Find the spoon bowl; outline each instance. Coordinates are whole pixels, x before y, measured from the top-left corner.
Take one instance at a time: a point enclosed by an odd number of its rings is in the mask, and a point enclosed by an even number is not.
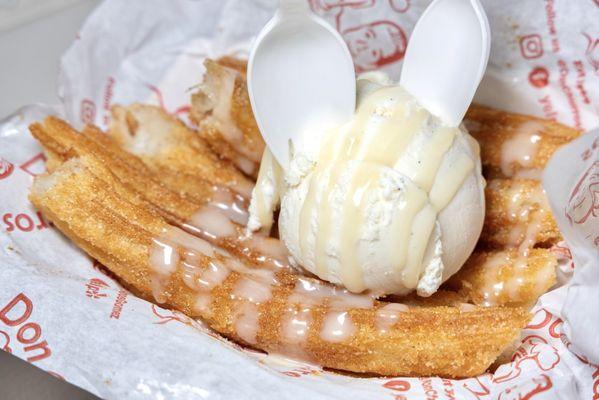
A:
[[[417,22],[408,44],[401,75],[400,84],[418,100],[428,110],[450,126],[457,126],[462,121],[485,71],[489,56],[491,36],[488,19],[479,0],[435,0],[428,7]]]
[[[350,119],[355,109],[355,71],[350,53],[340,34],[323,20],[311,12],[305,0],[281,0],[279,10],[258,35],[250,54],[248,66],[248,90],[253,111],[259,128],[270,150],[283,168],[287,168],[290,157],[290,150],[309,154],[316,151],[322,135],[325,131]]]

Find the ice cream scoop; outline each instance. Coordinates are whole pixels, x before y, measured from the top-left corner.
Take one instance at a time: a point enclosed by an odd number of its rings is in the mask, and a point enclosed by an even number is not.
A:
[[[287,171],[281,171],[267,152],[250,207],[250,229],[268,228],[272,222],[272,214],[280,199],[279,234],[295,260],[302,266],[322,279],[342,285],[354,292],[369,290],[378,293],[404,294],[413,290],[424,296],[434,293],[442,282],[458,270],[473,250],[481,231],[484,218],[484,180],[482,176],[477,143],[461,128],[448,126],[420,105],[417,100],[400,86],[392,84],[381,74],[370,74],[358,80],[358,106],[354,117],[347,123],[326,133],[318,154],[314,159],[306,154],[295,154]]]
[[[331,130],[315,129],[303,133],[314,146],[294,146],[290,161],[282,170],[270,151],[265,151],[258,180],[253,192],[248,227],[251,231],[270,228],[276,207],[280,204],[279,234],[295,260],[306,269],[322,279],[341,285],[354,292],[369,290],[379,294],[405,294],[415,289],[422,297],[433,294],[444,281],[461,267],[476,245],[484,220],[484,187],[477,144],[459,124],[470,103],[487,64],[490,40],[488,22],[478,0],[434,0],[416,25],[407,50],[400,86],[379,73],[370,73],[358,80],[358,106],[354,115],[347,123]],[[302,143],[294,138],[293,143]]]

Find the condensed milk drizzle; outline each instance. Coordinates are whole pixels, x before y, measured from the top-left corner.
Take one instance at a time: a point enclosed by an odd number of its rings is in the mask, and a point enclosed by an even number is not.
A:
[[[402,313],[408,311],[409,307],[403,304],[395,303],[390,303],[376,310],[376,316],[375,325],[377,329],[380,333],[384,333],[391,329],[399,319]]]
[[[152,287],[155,298],[160,302],[167,301],[169,294],[165,289],[176,274],[195,295],[195,312],[204,315],[210,312],[216,289],[225,285],[231,305],[231,326],[238,338],[249,344],[260,342],[261,310],[266,303],[282,300],[274,298],[277,290],[292,291],[285,300],[279,328],[282,337],[297,348],[306,347],[311,334],[327,342],[338,343],[349,340],[357,333],[357,325],[352,316],[352,309],[372,310],[374,327],[381,334],[388,332],[409,308],[398,303],[383,305],[367,294],[360,295],[309,278],[287,276],[284,283],[276,275],[282,268],[291,271],[293,266],[286,249],[279,240],[257,235],[246,237],[240,228],[248,223],[247,201],[229,190],[217,188],[211,200],[179,228],[172,227],[154,240],[150,253],[150,261],[153,270]],[[375,166],[377,162],[390,169],[401,163],[407,168],[406,177],[416,182],[406,189],[406,195],[423,201],[415,201],[416,207],[406,207],[403,221],[425,221],[418,230],[413,225],[398,229],[407,248],[397,258],[411,267],[403,280],[413,288],[417,283],[419,263],[425,246],[432,231],[437,213],[445,206],[475,165],[466,162],[440,182],[436,178],[443,157],[459,133],[457,129],[443,130],[437,135],[421,136],[422,125],[429,122],[423,112],[408,112],[411,105],[403,105],[387,116],[373,102],[362,105],[358,112],[356,125],[343,133],[344,143],[332,143],[333,149],[325,147],[322,165],[326,167],[354,159]],[[346,225],[344,243],[354,243],[360,232],[352,226],[361,226],[360,215],[369,190],[378,183],[381,174],[380,167],[373,167],[375,171],[365,171],[351,179],[343,220],[356,222]],[[223,243],[232,240],[245,246],[243,253],[262,267],[250,268],[229,253]],[[354,291],[363,290],[362,273],[356,265],[343,273],[343,282]],[[330,210],[315,201],[301,212],[334,225]],[[430,158],[400,160],[401,156],[418,140],[427,147]],[[380,113],[381,125],[369,134],[364,133],[367,117],[372,113]],[[335,187],[343,169],[333,167],[329,174],[329,191]],[[398,136],[391,128],[403,119],[407,119],[405,135]],[[319,193],[308,193],[315,199],[332,195],[326,191]],[[376,96],[402,95],[382,89]],[[352,255],[356,250],[352,248],[342,253]],[[377,145],[384,142],[393,152]],[[324,254],[326,246],[319,244],[319,251]],[[432,197],[437,201],[431,202],[431,193],[439,193]],[[305,237],[306,232],[300,232],[300,237]]]
[[[501,151],[501,172],[507,177],[513,178],[540,179],[542,171],[533,167],[538,150],[538,145],[541,138],[540,133],[544,126],[537,121],[527,121],[520,125],[513,137],[503,143]]]
[[[277,278],[278,266],[265,266],[259,269],[251,268],[204,240],[176,227],[171,227],[154,240],[148,257],[154,274],[152,278],[153,294],[158,302],[168,301],[167,285],[175,275],[180,276],[186,286],[195,293],[194,311],[203,315],[210,313],[214,289],[221,286],[235,274],[235,280],[230,282],[229,298],[233,303],[231,325],[238,338],[249,344],[256,344],[260,339],[261,306],[273,300],[276,287],[290,286],[289,277],[285,284]],[[408,311],[406,306],[395,304],[379,307],[373,296],[353,294],[347,290],[329,285],[313,279],[296,276],[292,282],[292,290],[287,298],[281,319],[280,334],[290,346],[289,351],[294,354],[307,346],[309,334],[317,335],[323,340],[333,343],[338,343],[348,340],[355,335],[357,327],[351,315],[351,309],[371,309],[375,312],[376,328],[383,334],[396,322],[402,312]],[[324,312],[323,316],[317,325],[316,313]]]
[[[258,264],[273,266],[280,268],[295,268],[292,260],[285,247],[279,240],[255,234],[251,238],[245,234],[244,229],[248,221],[248,203],[242,196],[224,188],[214,187],[211,200],[194,213],[186,222],[181,224],[182,229],[191,234],[213,244],[222,245],[222,241],[231,240],[235,243],[235,247]]]

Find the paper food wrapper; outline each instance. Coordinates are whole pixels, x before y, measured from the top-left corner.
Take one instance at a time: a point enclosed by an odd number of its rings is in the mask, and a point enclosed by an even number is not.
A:
[[[189,108],[189,89],[201,81],[204,58],[228,54],[247,54],[251,40],[276,9],[276,1],[256,0],[201,1],[181,0],[111,0],[103,2],[88,20],[62,61],[60,90],[62,106],[26,106],[0,124],[0,348],[101,397],[109,399],[267,398],[412,399],[599,399],[599,310],[596,306],[599,289],[599,130],[591,131],[558,152],[545,171],[544,185],[567,244],[553,249],[561,256],[560,287],[544,295],[533,310],[534,316],[523,332],[511,363],[500,366],[495,373],[462,380],[434,378],[358,378],[325,371],[318,367],[243,349],[211,332],[200,322],[133,297],[56,230],[26,199],[33,176],[44,171],[44,155],[28,132],[27,125],[51,113],[63,116],[78,127],[87,122],[106,127],[112,103],[149,102],[184,118]],[[500,108],[551,118],[587,131],[599,125],[599,2],[593,1],[546,0],[542,2],[494,1],[483,1],[492,27],[493,44],[488,71],[477,95],[477,101]],[[411,0],[311,0],[310,5],[341,32],[349,45],[359,71],[383,69],[397,79],[410,31],[429,1]]]

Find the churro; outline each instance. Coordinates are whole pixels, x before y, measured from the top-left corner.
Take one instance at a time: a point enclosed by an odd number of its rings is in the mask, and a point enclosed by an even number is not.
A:
[[[387,375],[436,375],[459,377],[482,373],[507,345],[513,341],[529,317],[525,309],[501,307],[473,307],[467,310],[446,306],[415,307],[378,301],[367,295],[355,295],[313,279],[299,276],[286,269],[253,265],[243,262],[208,243],[169,224],[134,192],[107,171],[97,174],[103,167],[92,157],[70,158],[50,175],[36,179],[30,199],[64,233],[93,257],[97,259],[140,295],[204,320],[215,330],[237,341],[262,350],[304,358],[330,368]]]

